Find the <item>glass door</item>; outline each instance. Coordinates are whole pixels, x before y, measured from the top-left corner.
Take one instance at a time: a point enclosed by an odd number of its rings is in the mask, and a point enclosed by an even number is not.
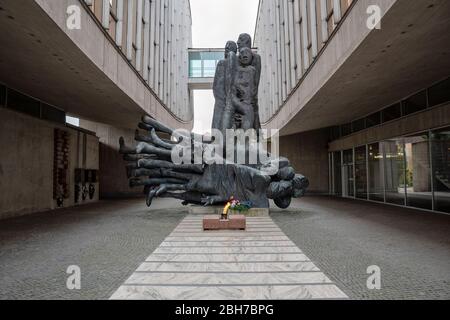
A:
[[[366,146],[363,146],[355,148],[355,178],[356,194],[356,198],[363,199],[367,199],[367,179],[368,181],[367,174],[367,151]]]
[[[353,153],[353,149],[349,149],[351,150],[345,150],[343,153],[342,176],[342,184],[343,182],[342,189],[343,197],[354,197],[354,172]]]

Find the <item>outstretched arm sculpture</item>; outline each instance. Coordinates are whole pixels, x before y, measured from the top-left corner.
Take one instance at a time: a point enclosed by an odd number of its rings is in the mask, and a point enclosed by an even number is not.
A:
[[[244,201],[249,201],[257,208],[269,208],[269,199],[273,199],[277,206],[284,209],[290,205],[291,199],[303,196],[309,184],[307,178],[295,173],[288,159],[282,158],[263,160],[250,165],[251,161],[240,164],[229,162],[219,157],[216,162],[201,160],[199,164],[189,161],[182,164],[172,160],[180,145],[188,142],[193,160],[199,151],[202,159],[210,145],[204,142],[204,137],[188,132],[181,133],[177,132],[176,141],[166,140],[160,137],[159,132],[174,137],[174,130],[145,115],[139,125],[139,129],[144,130],[145,134],[136,133],[137,146],[133,147],[126,146],[122,137],[120,141],[120,150],[128,164],[128,173],[131,187],[143,186],[147,197],[149,207],[155,197],[168,197],[182,200],[184,204],[196,204],[211,205],[225,203],[232,197]],[[258,89],[261,71],[261,57],[251,50],[251,37],[247,34],[241,34],[237,43],[230,41],[226,44],[224,59],[218,63],[213,89],[216,101],[214,109],[213,127],[226,136],[227,129],[257,130],[261,128],[258,103]],[[257,133],[255,141],[239,143],[235,146],[234,139],[231,148],[233,154],[243,149],[245,158],[249,157],[255,144],[258,148],[262,136]],[[227,153],[231,150],[222,145],[221,150]],[[266,170],[275,166],[276,170]],[[263,154],[268,152],[264,149]]]
[[[151,205],[152,201],[155,197],[180,199],[185,204],[196,204],[211,205],[224,203],[233,196],[243,201],[250,201],[254,207],[268,208],[269,204],[268,199],[273,199],[277,206],[284,209],[290,205],[291,199],[303,196],[309,184],[308,180],[304,176],[296,174],[287,159],[283,158],[275,160],[280,169],[273,175],[265,174],[264,167],[272,165],[272,163],[261,164],[254,167],[232,163],[216,164],[184,164],[176,165],[171,160],[172,149],[178,144],[159,138],[157,131],[170,134],[174,131],[145,115],[139,127],[147,131],[147,135],[142,135],[137,132],[135,138],[138,143],[135,147],[127,147],[122,137],[120,141],[120,150],[128,164],[128,173],[131,187],[143,186],[147,197],[147,205]],[[200,146],[204,151],[205,145]]]

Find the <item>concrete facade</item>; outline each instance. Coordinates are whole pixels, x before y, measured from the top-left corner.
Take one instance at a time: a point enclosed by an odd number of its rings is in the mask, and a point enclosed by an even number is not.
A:
[[[142,189],[138,188],[130,188],[128,178],[126,172],[126,163],[119,151],[119,138],[124,137],[126,145],[134,145],[134,130],[117,128],[112,126],[84,120],[80,120],[80,127],[95,132],[99,138],[99,158],[100,174],[99,178],[100,186],[100,195],[101,199],[136,196],[143,196]]]
[[[99,170],[99,144],[97,136],[72,128],[36,119],[4,108],[0,108],[0,117],[2,121],[0,128],[0,144],[2,148],[2,155],[0,159],[0,219],[59,208],[53,196],[53,180],[54,174],[53,161],[54,153],[53,149],[54,129],[58,128],[66,131],[70,134],[69,151],[69,198],[64,201],[63,207],[76,206],[74,193],[75,181],[75,168],[81,168]],[[84,201],[79,201],[78,204],[84,204],[99,201],[99,183],[94,186],[96,190],[93,200],[88,198]],[[83,146],[84,137],[86,137],[86,146]]]
[[[264,128],[281,130],[281,154],[291,158],[297,170],[309,177],[312,192],[328,192],[334,195],[415,207],[442,212],[450,212],[450,155],[445,147],[448,143],[450,135],[449,92],[450,61],[448,55],[450,51],[449,18],[450,5],[449,1],[365,0],[260,0],[254,43],[263,60],[259,97],[261,121]],[[379,10],[381,20],[376,28],[369,28],[368,23],[373,21],[374,8]]]
[[[448,31],[450,23],[447,13],[450,9],[450,2],[441,0],[431,4],[427,1],[388,0],[326,1],[297,0],[281,1],[261,0],[255,35],[255,45],[262,57],[263,65],[260,90],[260,104],[261,120],[264,127],[280,129],[284,135],[342,124],[367,115],[448,76],[450,60],[446,58],[450,49]],[[366,26],[369,16],[367,12],[370,5],[379,6],[381,13],[381,30],[371,30]],[[437,59],[425,58],[432,55]],[[325,21],[328,27],[325,33]]]
[[[148,114],[172,127],[192,128],[193,122],[193,112],[189,103],[188,80],[188,48],[191,44],[191,19],[189,1],[183,0],[176,6],[169,6],[169,1],[123,1],[95,0],[91,1],[65,0],[37,0],[28,2],[20,1],[1,1],[0,23],[3,31],[0,37],[2,44],[11,50],[2,50],[0,59],[1,81],[9,86],[63,109],[69,114],[89,120],[121,127],[133,127],[142,114]],[[80,29],[69,28],[74,7],[80,10]],[[109,18],[110,26],[103,25]],[[26,74],[26,77],[17,77],[17,74]]]
[[[310,179],[310,185],[308,189],[309,194],[310,193],[328,194],[328,178],[329,172],[327,147],[329,134],[327,130],[319,130],[280,137],[280,154],[287,157],[291,162],[296,171],[301,173]]]
[[[43,125],[43,121],[29,116],[41,117],[26,103],[31,99],[42,114],[42,106],[49,106],[60,115],[66,114],[80,119],[81,127],[94,133],[87,138],[88,157],[81,156],[88,163],[70,162],[70,197],[63,206],[73,205],[75,168],[87,167],[99,170],[99,182],[96,186],[96,201],[101,197],[118,197],[143,194],[141,190],[131,190],[128,186],[124,162],[118,152],[119,137],[124,136],[128,145],[134,142],[134,128],[143,115],[148,115],[173,128],[193,129],[193,107],[188,86],[188,49],[192,43],[190,2],[186,0],[51,0],[16,1],[0,0],[0,42],[5,50],[0,50],[0,89],[6,91],[1,93],[0,105],[7,108],[0,111],[13,118],[7,127],[12,131],[1,135],[5,153],[1,158],[3,180],[1,187],[2,195],[0,217],[52,209],[57,206],[52,199],[52,170],[53,163],[51,153],[39,159],[32,168],[39,173],[32,177],[26,162],[27,146],[41,153],[54,148],[50,129],[54,124]],[[23,115],[14,115],[12,109],[27,114],[29,118],[27,124],[14,125]],[[19,92],[20,99],[9,105],[7,97],[14,92]],[[70,129],[71,144],[75,145],[74,140],[83,129]],[[34,129],[27,134],[22,134],[27,125]],[[8,121],[8,117],[1,117],[1,123]],[[39,134],[43,134],[42,141],[37,141]],[[59,125],[64,127],[63,121],[58,120]],[[45,184],[43,188],[37,188],[40,183]]]

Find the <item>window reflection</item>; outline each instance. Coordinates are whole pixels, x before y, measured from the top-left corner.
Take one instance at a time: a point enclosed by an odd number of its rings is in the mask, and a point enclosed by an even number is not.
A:
[[[351,149],[349,150],[345,150],[343,153],[343,166],[342,170],[343,178],[343,196],[348,197],[354,197],[354,187],[353,166],[353,150]]]
[[[204,77],[214,77],[217,65],[220,60],[224,59],[224,51],[194,51],[189,53],[189,77],[193,78]]]
[[[436,131],[432,133],[432,147],[433,169],[433,184],[435,203],[435,210],[438,211],[450,213],[450,127],[443,130]]]
[[[428,133],[425,133],[405,138],[406,171],[407,199],[407,205],[409,206],[426,209],[432,209],[432,197],[430,171],[430,159],[428,137]]]
[[[334,195],[346,197],[352,197],[436,211],[450,213],[450,126],[443,129],[421,133],[406,137],[395,138],[347,150],[330,153],[330,187]]]
[[[384,201],[384,193],[383,170],[383,156],[381,150],[381,143],[376,143],[369,145],[368,167],[369,169],[369,199],[376,201]]]
[[[338,152],[334,152],[333,155],[333,162],[334,178],[333,182],[334,188],[334,194],[340,196],[342,195],[342,177],[341,170],[342,166],[341,159],[341,153],[340,151]]]
[[[385,186],[386,202],[401,205],[405,205],[405,169],[404,145],[402,139],[394,139],[383,142],[385,157],[384,167],[385,169]]]
[[[366,145],[361,147],[355,148],[355,177],[356,193],[356,197],[362,199],[367,199],[367,176],[366,149]]]

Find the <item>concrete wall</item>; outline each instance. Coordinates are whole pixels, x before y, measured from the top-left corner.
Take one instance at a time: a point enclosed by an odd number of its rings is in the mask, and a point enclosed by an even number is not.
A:
[[[192,125],[193,110],[189,100],[188,83],[188,49],[192,44],[191,19],[190,4],[188,0],[178,0],[174,6],[175,1],[163,0],[123,1],[121,11],[114,0],[112,9],[108,0],[91,0],[92,5],[81,7],[81,30],[72,30],[67,27],[67,8],[72,5],[81,6],[80,0],[34,0],[86,56],[113,81],[116,86],[125,93],[146,112],[163,122],[174,127],[184,126],[188,127]],[[120,24],[107,24],[110,28],[102,30],[102,7],[104,3],[110,8],[112,13],[124,17]],[[111,22],[112,18],[109,14],[105,17]],[[128,30],[128,21],[133,28]],[[138,8],[138,2],[143,6]],[[105,32],[110,36],[105,38]]]
[[[308,177],[310,184],[308,192],[313,193],[328,193],[328,173],[329,169],[327,148],[328,142],[328,134],[327,130],[318,130],[287,136],[282,136],[280,139],[280,155],[289,158],[296,171]]]
[[[341,7],[341,20],[323,36],[321,26],[330,11],[322,11],[322,4],[333,2],[322,0],[292,0],[288,1],[272,0],[261,0],[254,44],[262,58],[261,82],[259,90],[260,114],[263,127],[280,129],[280,135],[288,135],[347,123],[371,114],[438,81],[447,78],[450,65],[450,59],[423,59],[428,56],[444,56],[450,49],[449,17],[450,2],[445,0],[435,0],[432,6],[426,1],[390,0],[358,0],[345,12]],[[367,28],[367,8],[372,5],[380,6],[382,19],[380,31]],[[309,4],[310,11],[304,4]]]
[[[95,132],[99,138],[100,144],[99,148],[100,152],[99,166],[100,170],[100,198],[104,199],[111,198],[115,198],[135,196],[143,196],[142,188],[130,188],[126,172],[126,167],[127,162],[124,161],[122,155],[119,154],[119,141],[120,137],[124,137],[127,147],[135,144],[133,130],[117,128],[107,125],[80,119],[80,127]]]
[[[0,160],[0,219],[8,217],[23,215],[58,208],[53,197],[53,164],[54,142],[54,128],[60,128],[70,133],[69,160],[69,180],[70,198],[64,201],[64,207],[75,206],[74,195],[74,176],[75,170],[80,164],[82,148],[77,147],[82,139],[78,139],[79,135],[85,135],[74,129],[41,120],[0,107],[0,117],[1,121],[0,132],[0,145],[2,150]],[[87,135],[87,140],[86,168],[91,169],[98,169],[98,140],[95,136]],[[98,191],[97,191],[93,200],[87,200],[83,203],[98,201]]]

